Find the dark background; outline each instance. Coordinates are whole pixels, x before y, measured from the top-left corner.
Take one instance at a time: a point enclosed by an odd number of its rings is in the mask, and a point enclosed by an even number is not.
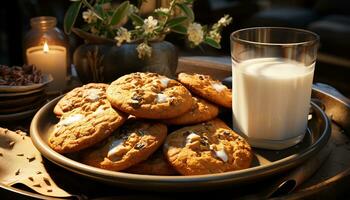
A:
[[[264,26],[280,26],[301,28],[310,30],[319,34],[321,38],[321,45],[316,66],[315,81],[327,83],[335,87],[348,96],[350,96],[350,11],[350,1],[346,0],[238,0],[197,0],[193,5],[196,17],[196,21],[206,24],[216,22],[219,18],[225,14],[230,14],[233,18],[233,23],[223,31],[222,50],[216,50],[204,45],[200,48],[190,49],[183,40],[174,35],[167,36],[167,40],[172,42],[180,49],[180,55],[211,55],[215,56],[220,55],[229,56],[230,52],[229,41],[229,34],[233,31],[243,27]],[[58,27],[62,29],[62,24],[65,12],[71,2],[68,0],[12,0],[0,7],[0,64],[15,65],[23,65],[23,38],[25,34],[30,28],[29,21],[31,17],[48,15],[57,17],[58,23]],[[71,34],[70,37],[71,45],[73,49],[83,41]]]

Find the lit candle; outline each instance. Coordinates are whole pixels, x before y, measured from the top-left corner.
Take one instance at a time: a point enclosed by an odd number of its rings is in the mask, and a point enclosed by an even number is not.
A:
[[[65,47],[61,46],[52,45],[48,46],[47,41],[43,46],[39,46],[28,48],[26,52],[27,59],[27,63],[35,65],[39,69],[40,69],[42,73],[47,74],[52,74],[53,80],[48,86],[48,92],[59,92],[64,90],[66,85],[67,60],[67,53]]]

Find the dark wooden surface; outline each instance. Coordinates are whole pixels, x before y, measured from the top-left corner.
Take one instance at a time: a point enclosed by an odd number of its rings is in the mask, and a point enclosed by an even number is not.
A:
[[[256,183],[246,186],[234,186],[221,190],[179,194],[168,193],[165,191],[145,192],[116,187],[112,187],[98,182],[93,181],[63,169],[46,160],[45,163],[49,172],[58,185],[70,192],[77,194],[82,194],[90,198],[109,199],[169,199],[198,198],[198,195],[213,198],[227,198],[231,199],[235,197],[259,193],[261,188],[274,181],[276,177],[262,181],[258,179]],[[331,145],[333,150],[327,160],[317,172],[307,181],[303,184],[295,191],[289,195],[284,195],[282,199],[348,199],[350,192],[348,188],[350,181],[350,142],[349,137],[350,133],[346,132],[340,127],[333,122],[332,127]],[[0,126],[15,130],[20,129],[27,132],[31,119],[19,121],[14,121],[10,123],[0,123]],[[224,68],[214,68],[215,64],[207,64],[208,68],[204,69],[197,66],[194,67],[195,70],[213,72],[222,77],[217,78],[227,77],[231,73]],[[28,199],[27,196],[20,195],[10,191],[0,189],[0,195],[1,199]],[[27,191],[28,188],[18,187]],[[113,198],[109,198],[112,194]]]
[[[282,197],[289,199],[299,198],[320,199],[346,199],[349,192],[346,184],[350,182],[349,174],[346,173],[350,166],[350,139],[340,127],[333,123],[331,140],[332,151],[329,157],[319,170],[307,181],[291,194]],[[190,197],[195,197],[199,192],[181,194],[167,193],[166,191],[152,192],[137,191],[108,185],[91,180],[66,170],[45,159],[45,165],[48,171],[57,184],[64,189],[75,194],[83,195],[93,199],[95,198],[108,197],[112,196],[116,198],[124,197],[128,199],[138,199],[142,198],[151,199],[159,199],[166,198],[177,199],[183,196]],[[273,177],[263,181],[259,180],[255,183],[244,186],[234,186],[220,190],[201,192],[201,195],[210,196],[223,197],[232,193],[231,197],[238,197],[246,195],[257,194],[261,192],[260,188],[265,188],[267,184],[271,184],[279,177]],[[0,193],[1,199],[16,199],[20,198],[27,199],[20,195],[15,193],[0,189]],[[15,122],[6,126],[15,128],[18,124],[27,123],[19,127],[28,128],[28,121],[24,122]],[[26,188],[20,186],[18,188],[30,191]]]

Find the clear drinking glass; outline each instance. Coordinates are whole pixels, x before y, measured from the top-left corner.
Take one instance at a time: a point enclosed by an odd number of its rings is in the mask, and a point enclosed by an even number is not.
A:
[[[239,30],[232,33],[230,38],[231,42],[232,74],[233,80],[232,85],[233,97],[232,101],[234,125],[242,135],[246,137],[252,146],[261,148],[272,149],[283,149],[294,145],[300,142],[303,138],[307,130],[307,125],[313,78],[319,40],[318,35],[309,31],[299,29],[276,27],[257,27]]]

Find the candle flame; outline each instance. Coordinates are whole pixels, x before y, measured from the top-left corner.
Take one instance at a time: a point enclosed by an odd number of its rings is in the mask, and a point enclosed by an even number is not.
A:
[[[44,53],[48,53],[49,49],[47,42],[45,41],[43,48]]]

